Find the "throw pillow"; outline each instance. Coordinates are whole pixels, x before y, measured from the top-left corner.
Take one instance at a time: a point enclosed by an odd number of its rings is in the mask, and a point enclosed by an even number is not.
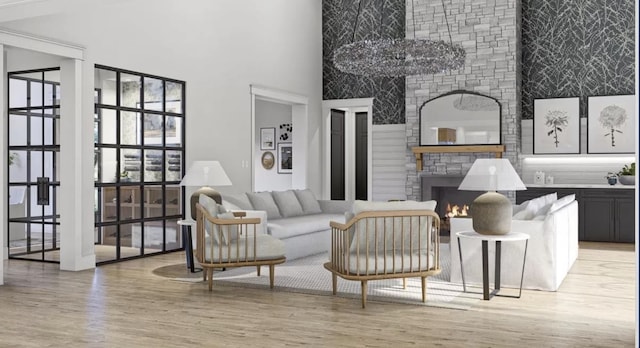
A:
[[[385,245],[389,246],[394,245],[401,249],[415,248],[418,240],[425,241],[428,237],[428,233],[427,224],[420,222],[418,217],[405,218],[399,217],[384,219],[378,219],[375,223],[365,220],[361,220],[356,223],[351,240],[350,251],[353,252],[367,250],[372,251],[376,249],[376,244],[379,251],[383,250]],[[357,200],[353,203],[352,210],[354,215],[364,212],[373,211],[427,210],[434,212],[437,202],[434,200],[422,202],[410,201],[374,202]],[[390,234],[390,231],[403,231],[403,233]],[[402,237],[410,234],[416,237],[412,238]]]
[[[567,205],[575,200],[575,194],[570,194],[559,199],[555,202],[552,205],[549,212],[551,213]]]
[[[274,200],[277,205],[279,210],[282,217],[291,217],[303,215],[303,208],[294,192],[290,190],[286,191],[276,191],[272,192],[272,196]]]
[[[217,225],[216,228],[220,228],[222,232],[222,239],[224,246],[235,241],[239,238],[238,225]],[[218,215],[218,219],[232,219],[230,220],[236,219],[232,212],[225,212]]]
[[[376,202],[356,200],[352,206],[352,210],[355,215],[367,211],[387,211],[410,210],[429,210],[434,211],[436,207],[437,201],[433,200],[421,202],[413,201],[404,201],[382,202]]]
[[[553,192],[553,193],[543,196],[545,200],[545,204],[553,203],[554,202],[558,199],[557,196],[557,192]]]
[[[308,189],[302,190],[294,190],[294,192],[303,209],[304,215],[311,214],[318,214],[323,212],[318,201],[316,197],[312,191]]]
[[[214,218],[218,218],[218,204],[212,199],[209,196],[201,194],[199,197],[199,203],[207,212],[210,215]],[[214,226],[205,216],[205,233],[207,237],[210,237],[213,233],[214,241],[218,245],[221,241],[218,235],[218,233],[214,233]]]
[[[252,205],[254,210],[264,210],[267,214],[267,219],[277,219],[282,217],[279,210],[277,205],[274,200],[270,192],[259,192],[257,193],[246,193]]]

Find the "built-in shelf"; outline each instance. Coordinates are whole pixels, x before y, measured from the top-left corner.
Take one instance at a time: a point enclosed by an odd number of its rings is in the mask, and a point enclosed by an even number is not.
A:
[[[423,146],[413,147],[412,150],[416,158],[416,167],[417,171],[423,171],[423,163],[422,158],[424,153],[478,153],[482,152],[489,153],[494,153],[496,158],[501,158],[502,154],[505,150],[505,145],[444,145],[440,146]]]

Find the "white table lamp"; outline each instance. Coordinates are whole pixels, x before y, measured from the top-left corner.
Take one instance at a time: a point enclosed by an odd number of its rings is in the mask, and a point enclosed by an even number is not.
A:
[[[232,184],[229,178],[218,161],[194,161],[186,172],[180,184],[182,186],[186,186],[201,187],[191,195],[190,201],[191,215],[192,219],[196,220],[196,203],[198,202],[200,194],[204,194],[212,198],[219,204],[221,204],[222,200],[220,193],[213,189],[212,186],[231,186]]]
[[[476,159],[469,171],[464,178],[458,189],[460,190],[483,191],[488,191],[475,199],[471,206],[471,213],[474,229],[477,233],[489,235],[498,235],[507,234],[511,230],[512,212],[513,208],[510,200],[506,197],[496,191],[526,190],[526,187],[518,175],[508,159]]]

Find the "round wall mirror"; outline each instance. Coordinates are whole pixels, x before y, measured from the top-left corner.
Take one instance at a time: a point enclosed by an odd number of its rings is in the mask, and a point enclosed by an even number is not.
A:
[[[262,154],[261,160],[262,166],[266,169],[270,169],[274,166],[275,160],[274,155],[272,152],[268,151]]]
[[[496,99],[478,93],[460,90],[451,92],[426,101],[419,109],[420,121],[420,146],[439,145],[480,145],[501,144],[501,105]]]

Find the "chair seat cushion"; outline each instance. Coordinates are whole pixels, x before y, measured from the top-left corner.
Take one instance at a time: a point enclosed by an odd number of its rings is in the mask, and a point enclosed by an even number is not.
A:
[[[231,262],[254,261],[254,237],[247,238],[242,237],[225,245],[221,245],[217,243],[212,243],[210,239],[206,238],[204,249],[205,249],[205,258],[206,262],[211,262],[215,263],[222,262]],[[257,234],[255,240],[255,260],[269,260],[281,258],[285,256],[285,248],[283,242],[271,236],[264,234]]]
[[[390,250],[385,253],[381,252],[370,252],[368,256],[365,251],[358,254],[354,252],[349,252],[349,272],[360,275],[368,275],[390,273],[400,273],[424,271],[434,268],[435,262],[432,253],[422,252],[406,253],[403,255],[401,251],[396,251],[395,255]]]

